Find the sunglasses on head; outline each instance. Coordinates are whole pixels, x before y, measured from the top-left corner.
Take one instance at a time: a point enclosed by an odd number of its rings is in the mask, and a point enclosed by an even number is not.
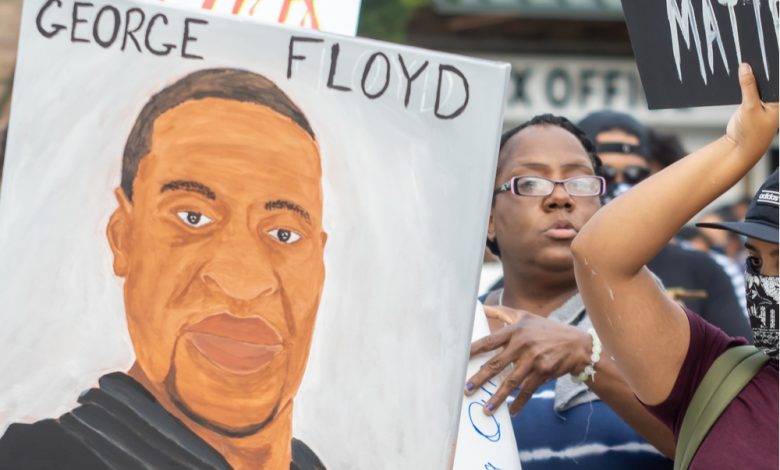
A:
[[[645,179],[650,174],[650,170],[648,168],[636,165],[631,165],[619,170],[614,167],[607,165],[602,165],[599,172],[605,179],[608,184],[615,182],[619,174],[622,174],[622,181],[630,185],[633,185],[638,183]]]
[[[606,185],[605,179],[599,176],[586,175],[584,176],[578,176],[562,180],[554,180],[539,176],[520,176],[512,178],[494,191],[494,195],[504,192],[511,192],[515,195],[520,196],[526,196],[545,197],[551,195],[557,185],[562,185],[564,189],[569,195],[577,197],[584,197],[599,196],[604,193]]]

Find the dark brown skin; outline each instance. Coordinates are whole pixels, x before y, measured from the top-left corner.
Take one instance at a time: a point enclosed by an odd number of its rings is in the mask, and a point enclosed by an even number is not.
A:
[[[510,408],[511,414],[519,413],[538,387],[549,380],[563,375],[580,373],[590,361],[591,336],[578,328],[545,318],[577,292],[570,241],[600,207],[599,197],[572,197],[559,185],[548,197],[520,197],[507,193],[497,195],[489,222],[488,237],[499,240],[505,277],[504,306],[496,306],[499,297],[495,293],[487,298],[485,312],[491,320],[492,334],[472,344],[471,355],[497,350],[495,356],[476,374],[467,381],[466,395],[470,394],[509,365],[514,364],[497,391],[485,406],[485,412],[491,414],[514,390],[521,389]],[[514,176],[536,175],[558,180],[577,176],[594,174],[593,166],[585,150],[575,136],[560,127],[545,125],[526,128],[511,138],[502,151],[496,182],[496,188]],[[587,383],[598,396],[646,439],[667,456],[675,454],[672,433],[644,409],[636,399],[605,351],[597,367],[597,381]],[[562,223],[568,225],[573,233],[550,228]]]

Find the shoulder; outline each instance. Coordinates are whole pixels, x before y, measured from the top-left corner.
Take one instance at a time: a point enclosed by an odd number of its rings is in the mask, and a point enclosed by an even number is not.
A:
[[[660,404],[647,407],[650,411],[671,428],[676,436],[688,407],[698,386],[706,373],[720,354],[732,347],[747,344],[746,339],[739,337],[731,337],[696,314],[686,309],[685,311],[690,329],[690,338],[686,355],[672,390],[666,400]]]
[[[324,470],[325,467],[316,454],[303,442],[293,437],[291,444],[292,446],[292,457],[291,470]]]
[[[31,424],[25,424],[15,423],[10,426],[0,440],[0,469],[52,470],[81,469],[98,469],[107,468],[105,464],[101,461],[79,440],[62,428],[57,420],[47,419]]]

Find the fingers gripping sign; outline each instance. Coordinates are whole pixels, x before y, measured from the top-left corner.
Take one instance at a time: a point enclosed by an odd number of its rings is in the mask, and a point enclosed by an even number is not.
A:
[[[491,318],[514,321],[498,331],[471,344],[471,356],[494,351],[494,356],[485,363],[478,372],[468,379],[465,389],[466,395],[470,396],[503,371],[511,364],[512,368],[484,406],[484,412],[491,415],[514,391],[520,390],[510,409],[511,414],[518,414],[538,388],[547,381],[569,373],[577,375],[589,364],[592,344],[590,334],[577,328],[527,312],[503,307],[491,307],[485,306],[486,315]]]
[[[756,80],[751,68],[747,63],[742,63],[739,70],[739,78],[742,97],[742,102],[740,106],[731,118],[727,126],[727,136],[747,158],[760,158],[771,141],[777,133],[778,123],[778,103],[763,103],[760,98],[756,84]]]

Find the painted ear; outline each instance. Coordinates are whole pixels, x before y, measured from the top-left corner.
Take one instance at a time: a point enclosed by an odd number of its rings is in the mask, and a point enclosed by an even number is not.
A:
[[[322,247],[324,248],[326,245],[328,237],[328,234],[324,231],[322,231],[321,234],[321,239]]]
[[[116,275],[122,277],[126,276],[129,270],[130,248],[131,250],[130,236],[132,205],[121,188],[116,188],[115,193],[118,203],[118,207],[111,216],[106,229],[108,241],[114,257],[113,269]]]

